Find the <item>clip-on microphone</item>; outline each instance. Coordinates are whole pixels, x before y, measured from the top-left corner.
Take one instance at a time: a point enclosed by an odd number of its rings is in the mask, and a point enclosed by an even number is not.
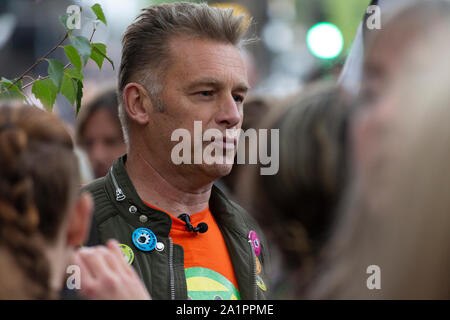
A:
[[[188,214],[184,213],[178,216],[178,218],[184,221],[186,225],[185,226],[187,231],[191,232],[195,232],[204,233],[208,230],[208,226],[206,223],[202,222],[197,225],[197,227],[194,227],[190,222],[190,217]]]

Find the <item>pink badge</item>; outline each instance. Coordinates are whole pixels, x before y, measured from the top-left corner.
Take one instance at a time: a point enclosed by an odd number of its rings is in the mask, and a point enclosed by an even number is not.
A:
[[[260,241],[259,237],[255,231],[251,230],[248,235],[248,237],[250,241],[256,256],[258,256],[260,253],[261,252]]]

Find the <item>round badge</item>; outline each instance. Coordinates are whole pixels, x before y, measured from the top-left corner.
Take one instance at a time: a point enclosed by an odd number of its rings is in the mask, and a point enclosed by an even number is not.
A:
[[[133,243],[139,250],[144,251],[151,251],[155,249],[157,241],[155,234],[149,229],[147,228],[138,228],[133,232],[132,239]]]
[[[248,237],[250,241],[256,256],[258,256],[260,253],[261,252],[260,241],[259,237],[255,231],[251,230],[248,235]]]
[[[262,278],[258,275],[257,276],[257,285],[261,290],[266,291],[267,289],[267,288]]]
[[[262,267],[260,262],[258,258],[258,257],[255,256],[256,268],[257,275],[258,274],[260,274],[262,270]]]
[[[125,244],[120,244],[120,247],[124,256],[125,261],[129,264],[131,265],[134,260],[134,253],[130,247]]]

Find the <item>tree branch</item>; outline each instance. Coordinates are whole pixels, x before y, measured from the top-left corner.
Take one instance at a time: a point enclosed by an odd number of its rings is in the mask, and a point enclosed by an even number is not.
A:
[[[21,80],[30,72],[40,63],[44,60],[62,44],[68,37],[68,33],[66,33],[64,37],[60,42],[47,52],[44,56],[40,58],[31,66],[16,79],[7,89],[9,89],[12,87]]]
[[[25,85],[21,88],[22,91],[31,85],[35,83],[33,82],[39,81],[37,80],[41,80],[48,79],[50,77],[48,76],[43,77],[39,76],[38,79],[32,79],[34,80],[30,82]],[[71,65],[71,63],[69,63],[65,65],[64,68],[65,69],[69,68]]]
[[[92,43],[92,41],[94,34],[96,31],[96,25],[97,24],[93,23],[93,30],[89,40],[90,43]]]

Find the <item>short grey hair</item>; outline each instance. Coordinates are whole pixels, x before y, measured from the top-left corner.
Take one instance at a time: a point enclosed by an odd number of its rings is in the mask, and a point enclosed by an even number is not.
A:
[[[131,82],[137,82],[146,87],[156,109],[162,111],[163,107],[160,96],[165,78],[164,69],[168,67],[169,53],[169,40],[176,36],[186,36],[203,39],[207,39],[233,45],[239,48],[251,40],[244,40],[243,37],[248,28],[249,24],[244,15],[237,16],[233,14],[233,9],[226,9],[209,6],[205,3],[196,4],[196,3],[179,2],[148,6],[137,18],[135,22],[128,27],[123,37],[122,44],[123,48],[119,76],[118,90],[119,116],[122,126],[125,141],[129,146],[128,123],[128,117],[124,107],[123,92],[126,85]]]

